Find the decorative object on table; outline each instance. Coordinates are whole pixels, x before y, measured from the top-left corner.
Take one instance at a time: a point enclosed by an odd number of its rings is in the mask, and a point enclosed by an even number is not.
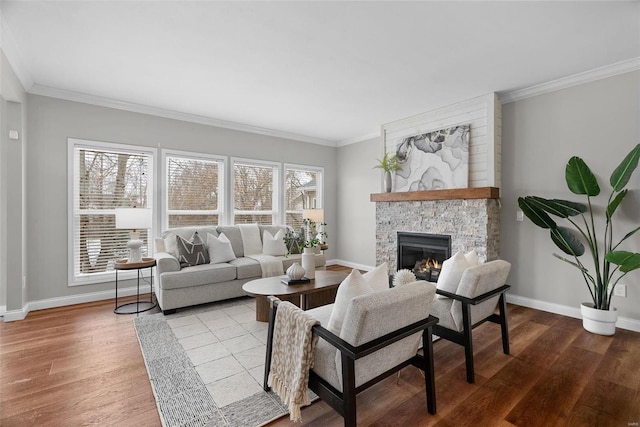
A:
[[[626,274],[640,267],[640,253],[634,253],[617,249],[621,243],[636,233],[640,227],[634,228],[615,244],[613,240],[613,216],[629,191],[625,188],[637,166],[640,158],[640,143],[634,147],[610,176],[611,190],[604,215],[603,238],[597,239],[594,209],[591,198],[600,195],[600,187],[596,177],[582,159],[574,156],[567,163],[565,174],[567,186],[572,193],[586,196],[587,204],[555,199],[546,199],[534,196],[519,197],[518,202],[521,210],[538,227],[549,229],[552,241],[565,253],[574,258],[568,259],[555,253],[554,256],[578,269],[586,283],[592,297],[593,303],[583,303],[583,327],[590,332],[605,335],[613,335],[615,331],[615,320],[606,327],[594,327],[592,316],[586,317],[584,313],[589,313],[588,308],[612,312],[610,317],[617,319],[617,312],[611,306],[611,298],[614,294],[615,287]],[[595,274],[591,273],[578,258],[585,253],[585,248],[580,239],[580,235],[585,240],[595,267]],[[565,219],[573,226],[575,230],[557,225],[549,214]],[[580,215],[584,223],[582,226],[571,218]]]
[[[291,229],[287,229],[283,238],[287,251],[286,256],[293,254],[297,254],[302,252],[304,246],[305,240],[305,230],[302,226],[299,231],[295,231]]]
[[[305,273],[305,270],[299,263],[295,262],[286,270],[286,273],[289,278],[293,280],[298,280],[303,278]]]
[[[294,285],[310,283],[311,279],[304,277],[303,277],[299,279],[292,279],[287,276],[281,279],[281,283],[288,285]]]
[[[130,239],[127,244],[130,251],[129,253],[128,262],[133,263],[138,263],[142,261],[142,257],[140,249],[144,243],[140,238],[139,230],[144,229],[148,229],[152,227],[152,213],[151,209],[143,208],[115,208],[115,227],[118,229],[130,229]]]
[[[398,171],[403,167],[399,163],[396,154],[391,155],[388,153],[384,153],[382,159],[378,159],[378,164],[373,168],[380,168],[383,172],[383,188],[385,192],[392,192],[392,173]]]
[[[305,277],[311,279],[315,278],[315,247],[305,247],[301,256],[302,266],[305,272]]]
[[[393,287],[399,286],[410,283],[416,281],[416,277],[414,273],[410,270],[406,269],[402,269],[397,271],[394,275],[393,282]]]
[[[386,149],[387,153],[391,152],[395,156],[400,167],[394,172],[395,192],[464,188],[468,188],[469,154],[469,137],[470,129],[469,125],[461,125],[420,134],[412,135],[398,140],[395,145],[390,144]]]
[[[303,221],[305,225],[306,229],[306,239],[309,240],[313,239],[316,232],[316,225],[324,221],[324,209],[304,209],[303,212]],[[320,240],[320,236],[316,235],[315,236],[316,239]]]

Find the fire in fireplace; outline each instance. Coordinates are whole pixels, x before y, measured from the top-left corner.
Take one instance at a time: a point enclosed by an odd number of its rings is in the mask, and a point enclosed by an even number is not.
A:
[[[436,281],[440,273],[442,262],[451,256],[451,236],[425,233],[405,232],[398,232],[397,235],[398,248],[397,253],[397,263],[398,269],[408,269],[414,272],[417,278],[421,280]]]

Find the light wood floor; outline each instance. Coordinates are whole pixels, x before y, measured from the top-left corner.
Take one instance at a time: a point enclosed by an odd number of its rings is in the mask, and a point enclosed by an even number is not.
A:
[[[358,425],[363,426],[465,426],[636,426],[640,425],[640,334],[619,329],[614,337],[600,337],[584,331],[579,320],[516,306],[509,306],[511,355],[502,355],[498,325],[486,323],[474,331],[476,363],[476,384],[466,384],[462,348],[442,340],[434,344],[438,414],[430,415],[426,410],[423,381],[416,368],[405,368],[397,384],[394,376],[358,395]],[[114,316],[112,300],[33,312],[23,321],[0,324],[0,426],[160,426],[160,421],[132,322],[132,316]],[[302,410],[304,424],[312,426],[341,426],[343,420],[322,401]],[[283,418],[270,424],[274,426],[298,425]]]

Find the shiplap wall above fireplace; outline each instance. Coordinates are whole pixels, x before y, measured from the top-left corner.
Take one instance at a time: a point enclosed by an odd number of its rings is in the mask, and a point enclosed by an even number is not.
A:
[[[485,95],[407,118],[382,125],[381,132],[384,152],[387,145],[396,144],[400,139],[410,136],[459,125],[470,124],[469,153],[469,187],[500,187],[501,161],[502,111],[502,107],[498,97],[495,93]]]

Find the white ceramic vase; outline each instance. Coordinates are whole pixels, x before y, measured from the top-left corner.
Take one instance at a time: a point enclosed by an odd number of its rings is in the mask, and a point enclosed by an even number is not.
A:
[[[304,248],[303,252],[301,256],[302,263],[302,267],[304,268],[305,273],[305,277],[311,279],[315,279],[315,259],[314,248]]]
[[[581,303],[581,314],[583,318],[583,328],[591,333],[610,336],[615,334],[616,322],[618,318],[617,308],[611,308],[611,310],[603,310],[595,309],[593,303]]]
[[[298,280],[303,278],[305,273],[305,269],[299,264],[298,263],[294,263],[287,269],[286,273],[289,278],[293,280]]]

